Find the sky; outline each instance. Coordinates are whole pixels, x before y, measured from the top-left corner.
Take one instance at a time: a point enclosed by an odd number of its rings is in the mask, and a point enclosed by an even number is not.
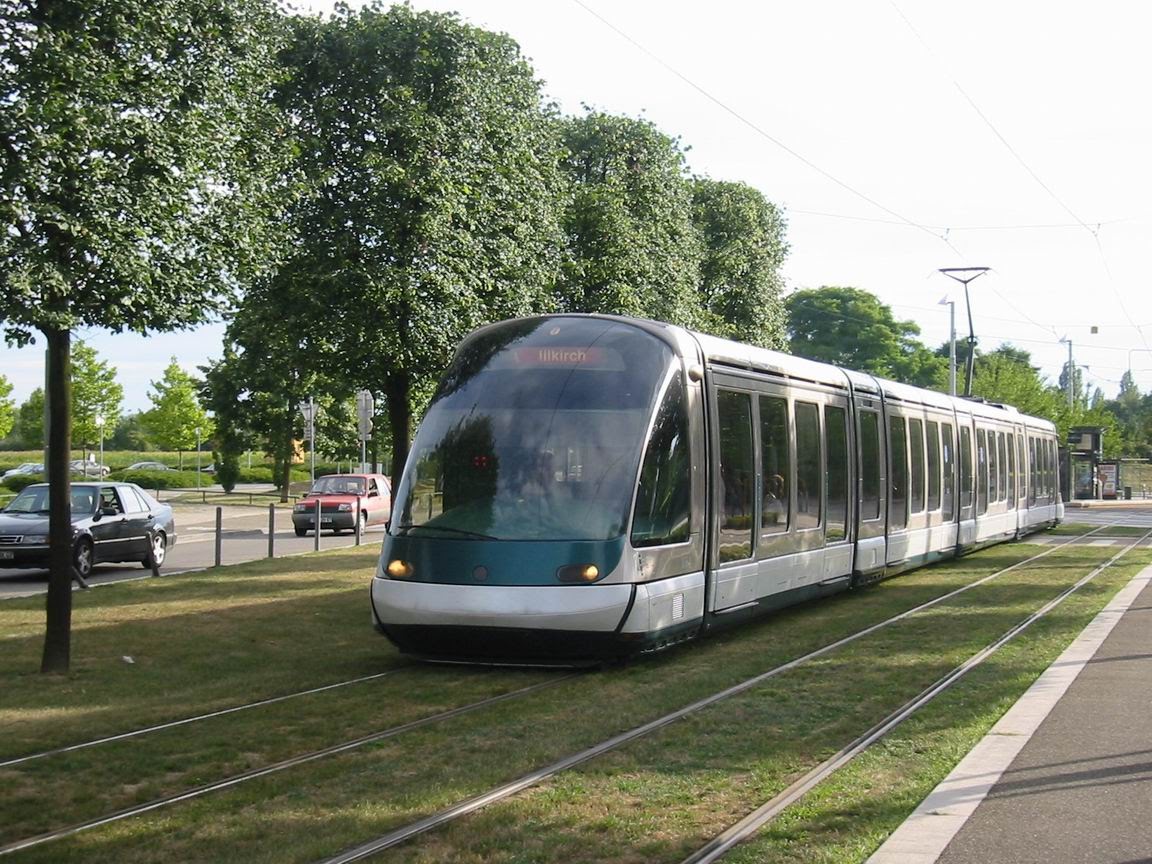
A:
[[[1088,5],[1064,0],[971,0],[960,5],[918,0],[709,1],[647,0],[412,0],[414,8],[456,12],[473,25],[511,34],[531,62],[549,99],[570,115],[589,108],[646,118],[680,140],[693,174],[749,183],[785,211],[790,253],[783,270],[788,290],[834,285],[859,287],[877,295],[899,319],[916,321],[924,343],[934,348],[948,339],[949,308],[938,301],[955,300],[957,333],[967,333],[963,286],[938,272],[943,267],[989,267],[969,285],[973,324],[982,351],[1007,343],[1028,351],[1045,376],[1055,382],[1071,347],[1089,385],[1113,397],[1127,368],[1142,391],[1152,391],[1152,296],[1146,250],[1152,216],[1152,113],[1146,109],[1152,62],[1146,43],[1152,20],[1152,4],[1108,0]],[[190,332],[141,338],[92,330],[78,334],[118,369],[127,411],[148,408],[148,389],[174,355],[188,371],[220,355],[222,324]],[[20,401],[43,380],[43,345],[21,351],[0,346],[0,367]],[[321,15],[332,6],[322,0],[297,4]]]

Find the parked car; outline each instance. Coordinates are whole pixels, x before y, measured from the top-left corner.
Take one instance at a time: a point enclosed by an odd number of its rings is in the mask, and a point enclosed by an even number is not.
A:
[[[72,473],[91,478],[102,478],[108,476],[111,470],[108,466],[89,461],[81,460],[74,460],[70,463]]]
[[[173,470],[164,463],[155,461],[141,461],[128,466],[126,470],[133,471],[166,471]]]
[[[309,492],[294,505],[292,517],[296,535],[303,536],[315,527],[316,503],[320,502],[320,529],[330,529],[335,533],[354,528],[358,518],[362,530],[370,524],[383,524],[390,516],[390,487],[388,478],[378,474],[338,474],[317,478]]]
[[[163,563],[167,549],[176,543],[176,529],[171,507],[158,501],[137,485],[126,483],[87,482],[71,484],[73,563],[80,575],[87,578],[96,563],[138,561],[149,568],[149,536],[157,566]],[[45,483],[29,485],[0,511],[0,568],[46,568],[49,562],[49,486]]]
[[[27,462],[6,471],[0,477],[1,479],[13,476],[44,473],[44,465],[41,463],[35,463]]]

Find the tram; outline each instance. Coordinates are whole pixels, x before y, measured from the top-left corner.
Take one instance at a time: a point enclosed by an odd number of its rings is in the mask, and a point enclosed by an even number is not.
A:
[[[463,341],[439,385],[412,445],[371,589],[373,622],[402,652],[430,660],[511,664],[588,664],[659,649],[783,606],[863,585],[897,573],[1055,525],[1062,517],[1055,427],[1009,406],[962,399],[656,322],[613,316],[572,314],[515,319],[483,327]]]

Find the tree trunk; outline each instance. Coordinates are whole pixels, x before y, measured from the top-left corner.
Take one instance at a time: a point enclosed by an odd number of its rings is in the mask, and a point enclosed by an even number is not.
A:
[[[395,495],[398,489],[401,475],[406,462],[410,446],[411,409],[410,402],[410,379],[408,373],[394,373],[386,376],[384,385],[392,442],[392,458],[390,468],[390,476],[392,495],[392,506],[395,507]]]
[[[290,494],[291,470],[295,453],[294,441],[292,428],[290,423],[285,433],[286,439],[282,445],[283,449],[283,457],[280,464],[281,476],[281,503],[289,502]]]
[[[48,392],[46,396],[50,425],[48,432],[48,463],[46,468],[50,491],[49,515],[50,555],[50,571],[46,605],[46,627],[41,669],[41,673],[67,673],[70,663],[70,629],[73,573],[70,492],[71,378],[70,365],[70,330],[45,330],[48,346],[46,361]]]

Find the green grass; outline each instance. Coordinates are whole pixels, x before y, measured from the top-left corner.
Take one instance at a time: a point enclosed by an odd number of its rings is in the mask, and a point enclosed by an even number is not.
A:
[[[585,675],[524,698],[218,794],[76,836],[15,857],[35,861],[310,861],[626,730],[1032,554],[1036,547],[1003,546],[827,601],[796,607],[761,622],[623,668]],[[933,613],[756,691],[506,804],[399,851],[398,858],[481,860],[628,860],[684,848],[707,826],[725,817],[940,670],[963,651],[949,640],[977,641],[1105,555],[1108,549],[1067,549],[950,602],[952,613]],[[13,754],[405,664],[369,626],[365,590],[372,549],[225,568],[203,575],[139,582],[78,596],[76,670],[65,679],[45,679],[33,672],[39,649],[37,602],[15,601],[0,606],[0,657],[5,696],[0,723],[15,733],[0,744]],[[418,666],[364,685],[0,771],[5,838],[13,839],[443,709],[558,674]],[[698,789],[718,790],[701,805]],[[764,733],[749,739],[749,722]]]

